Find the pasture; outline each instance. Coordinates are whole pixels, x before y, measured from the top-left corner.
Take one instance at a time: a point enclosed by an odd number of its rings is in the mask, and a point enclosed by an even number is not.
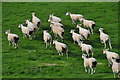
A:
[[[117,54],[120,50],[120,46],[118,44],[118,3],[108,2],[97,2],[84,2],[86,3],[80,2],[30,2],[3,2],[2,5],[2,74],[3,78],[112,78],[114,77],[110,66],[109,68],[107,63],[106,56],[102,54],[104,47],[104,45],[100,43],[99,35],[99,31],[97,30],[101,27],[104,28],[104,32],[110,35],[112,45],[113,49],[109,51],[115,51]],[[77,34],[78,33],[78,29],[77,29],[75,24],[72,24],[70,17],[65,15],[66,13],[67,12],[76,13],[84,15],[86,19],[88,19],[92,20],[96,22],[96,24],[93,35],[91,34],[89,42],[85,41],[84,42],[92,45],[94,49],[94,57],[97,59],[98,63],[96,71],[96,73],[92,75],[87,73],[84,71],[83,60],[81,57],[82,53],[80,48],[77,44],[73,44],[73,41],[71,37],[70,30],[72,29],[76,29]],[[64,43],[67,44],[69,51],[69,57],[67,60],[66,56],[59,56],[53,44],[51,50],[45,48],[45,45],[43,39],[43,35],[42,30],[47,29],[50,34],[54,37],[53,33],[50,30],[49,24],[47,20],[48,20],[50,14],[52,14],[52,13],[61,18],[64,26],[65,32],[65,39]],[[31,20],[31,15],[32,11],[36,13],[36,16],[40,18],[42,22],[42,26],[40,30],[36,32],[36,38],[31,41],[27,38],[23,38],[22,35],[21,29],[18,28],[18,24],[25,23],[26,18]],[[19,48],[15,49],[8,44],[7,36],[4,32],[9,29],[10,29],[12,33],[17,33],[20,37],[20,39]],[[61,41],[60,38],[59,41]]]

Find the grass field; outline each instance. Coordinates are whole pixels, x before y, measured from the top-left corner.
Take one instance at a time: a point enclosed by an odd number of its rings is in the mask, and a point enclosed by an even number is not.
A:
[[[112,67],[108,67],[106,56],[102,54],[102,52],[104,48],[103,44],[100,43],[99,37],[99,33],[98,28],[103,27],[106,33],[110,35],[111,41],[113,48],[114,49],[109,51],[114,51],[118,53],[120,50],[118,43],[118,3],[108,3],[104,2],[104,3],[100,2],[90,3],[75,2],[71,3],[67,2],[58,2],[60,3],[54,2],[44,2],[28,2],[30,3],[23,2],[25,3],[19,2],[20,3],[13,2],[9,2],[11,3],[4,2],[2,5],[2,48],[2,55],[3,59],[2,68],[3,73],[2,71],[3,78],[113,78],[113,74],[111,68]],[[98,63],[96,71],[96,74],[91,75],[91,74],[86,73],[84,70],[83,64],[83,60],[81,57],[82,53],[81,50],[77,44],[73,44],[73,41],[71,37],[70,31],[71,29],[75,29],[78,34],[78,30],[77,28],[76,30],[76,25],[72,24],[72,22],[69,16],[64,16],[67,11],[74,13],[78,13],[82,14],[88,19],[94,20],[97,24],[94,30],[95,34],[90,36],[90,40],[89,44],[91,44],[94,48],[94,57],[97,59]],[[42,30],[47,29],[49,30],[48,32],[50,32],[53,37],[53,33],[50,30],[50,29],[49,24],[47,21],[50,13],[54,13],[57,16],[61,18],[63,22],[65,31],[65,42],[68,46],[69,52],[69,57],[67,60],[66,56],[58,56],[58,54],[53,44],[51,50],[47,50],[44,43],[43,38]],[[31,41],[27,38],[22,38],[21,28],[19,30],[18,25],[25,22],[26,19],[31,19],[31,14],[32,12],[36,12],[36,16],[40,18],[42,22],[42,26],[40,30],[36,33],[36,38]],[[14,49],[14,48],[8,45],[7,36],[6,34],[5,36],[5,31],[7,30],[10,29],[12,33],[17,33],[20,37],[20,42],[19,47],[18,49]]]

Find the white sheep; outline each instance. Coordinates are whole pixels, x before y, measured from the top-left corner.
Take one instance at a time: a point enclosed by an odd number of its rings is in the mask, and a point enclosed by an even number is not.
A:
[[[16,34],[14,34],[10,33],[10,30],[8,30],[4,33],[9,35],[8,36],[7,38],[9,42],[9,47],[11,44],[12,42],[12,46],[16,48],[18,47],[19,36]]]
[[[56,39],[58,35],[61,39],[63,43],[64,41],[64,29],[60,27],[52,26],[51,25],[51,29],[55,36]]]
[[[41,21],[37,16],[36,18],[34,11],[32,14],[32,21],[36,26],[37,24],[38,30],[41,25]]]
[[[43,38],[46,45],[46,49],[49,44],[51,49],[52,40],[52,36],[46,31],[48,30],[43,30]]]
[[[81,18],[84,18],[84,16],[80,14],[73,14],[69,12],[67,12],[66,15],[67,17],[69,15],[71,17],[73,25],[74,23],[75,25],[75,21],[80,21]]]
[[[59,56],[62,55],[62,57],[65,52],[68,59],[68,48],[66,44],[56,41],[58,40],[53,40],[53,44],[55,44],[55,47],[57,51],[59,54]]]
[[[114,78],[116,78],[116,74],[118,74],[118,78],[120,78],[120,63],[116,62],[116,59],[114,58],[112,58],[112,64],[113,62],[112,66],[112,70],[114,74]]]
[[[23,34],[23,38],[27,36],[29,36],[29,39],[32,40],[33,30],[32,32],[31,28],[23,26],[23,24],[19,24],[19,26],[17,27],[21,28]]]
[[[112,49],[111,42],[109,35],[108,35],[103,32],[103,28],[99,28],[100,35],[100,39],[101,43],[104,43],[104,48],[106,48],[106,42],[108,42],[110,47],[110,49]]]
[[[62,22],[61,18],[57,17],[52,14],[50,15],[49,16],[48,22],[56,22],[61,23]]]
[[[90,31],[81,27],[82,24],[78,24],[77,27],[79,29],[79,33],[86,39],[89,40],[90,35]]]
[[[83,52],[86,52],[89,58],[89,54],[91,53],[92,54],[92,58],[94,53],[93,52],[93,47],[91,45],[83,43],[84,42],[81,42],[77,45],[79,45],[81,49],[83,54],[85,53]]]
[[[73,28],[70,32],[72,35],[72,37],[75,45],[75,41],[76,42],[79,44],[81,40],[82,42],[83,38],[82,35],[75,33],[75,30]]]
[[[97,61],[95,58],[87,58],[87,55],[85,54],[82,55],[83,60],[84,59],[84,68],[85,68],[85,72],[89,72],[90,73],[90,69],[91,69],[91,74],[95,73],[95,69],[96,69]],[[87,70],[87,68],[90,68]],[[88,71],[89,70],[89,71]]]
[[[80,21],[85,27],[91,30],[91,31],[93,35],[93,30],[95,26],[96,25],[94,21],[88,20],[84,19],[86,18],[81,18]]]
[[[33,23],[28,20],[25,20],[27,25],[27,27],[31,28],[33,32],[34,31],[34,33],[33,33],[35,38],[35,33],[37,29],[37,26]]]
[[[120,59],[119,55],[117,53],[108,51],[110,49],[105,49],[104,51],[103,49],[103,54],[107,54],[106,55],[108,62],[108,66],[112,65],[112,58],[119,59]]]

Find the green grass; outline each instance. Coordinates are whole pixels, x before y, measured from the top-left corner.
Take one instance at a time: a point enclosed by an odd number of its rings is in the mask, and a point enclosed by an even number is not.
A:
[[[3,58],[2,71],[3,78],[113,78],[113,74],[111,68],[112,67],[108,67],[107,62],[105,55],[101,54],[104,46],[100,42],[99,37],[99,33],[98,28],[103,27],[106,33],[110,35],[111,40],[113,48],[114,49],[110,51],[120,52],[118,42],[118,3],[101,3],[103,2],[95,3],[90,3],[74,2],[70,3],[66,2],[61,2],[57,3],[53,2],[46,3],[42,2],[33,2],[35,3],[29,2],[30,3],[22,2],[17,3],[15,2],[6,3],[8,2],[3,2],[2,7],[2,56]],[[90,19],[95,21],[97,25],[94,30],[95,34],[90,36],[90,42],[89,42],[94,48],[94,55],[97,60],[99,64],[97,65],[96,74],[91,75],[91,74],[86,73],[84,70],[83,61],[81,57],[82,53],[79,47],[77,44],[73,44],[73,41],[71,37],[70,30],[75,28],[77,33],[79,29],[76,29],[76,25],[73,25],[71,20],[69,16],[64,16],[67,11],[74,13],[78,13],[82,14],[87,18],[85,19]],[[54,13],[57,16],[61,17],[64,25],[65,33],[65,42],[68,46],[69,52],[69,57],[67,60],[66,56],[58,56],[58,54],[54,47],[54,45],[52,45],[52,50],[45,49],[45,43],[44,45],[42,30],[47,29],[48,29],[50,33],[54,36],[50,31],[49,23],[47,21],[50,13]],[[25,22],[26,19],[31,19],[31,13],[36,11],[36,15],[42,20],[42,26],[40,30],[36,34],[36,38],[31,41],[27,38],[22,38],[21,28],[19,30],[18,25]],[[5,36],[5,31],[7,30],[10,29],[12,33],[17,33],[20,37],[20,42],[19,47],[18,49],[14,49],[14,48],[8,45],[7,36],[6,34]],[[51,64],[52,65],[47,65],[47,64]],[[28,52],[31,51],[33,52]]]

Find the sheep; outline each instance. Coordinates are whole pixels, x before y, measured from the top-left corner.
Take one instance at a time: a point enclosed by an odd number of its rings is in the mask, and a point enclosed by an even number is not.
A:
[[[10,33],[10,30],[8,30],[4,33],[9,35],[8,36],[7,38],[9,42],[9,47],[11,44],[12,42],[12,46],[16,48],[18,47],[19,36],[16,34],[14,34]]]
[[[23,34],[23,38],[27,36],[25,35],[29,36],[29,39],[32,40],[32,36],[33,32],[31,29],[31,28],[23,26],[23,24],[19,24],[18,28],[21,28]]]
[[[79,45],[80,41],[82,41],[83,39],[83,37],[79,34],[75,33],[75,30],[73,28],[70,32],[72,35],[72,37],[75,45],[76,40]]]
[[[55,44],[55,47],[60,57],[60,55],[64,56],[63,55],[65,52],[68,59],[68,48],[66,44],[56,41],[58,40],[53,40],[53,44]]]
[[[35,38],[35,33],[37,29],[37,26],[28,20],[25,20],[27,25],[27,27],[31,28],[34,33],[33,32]]]
[[[41,25],[41,21],[37,16],[36,18],[34,11],[32,14],[32,21],[36,26],[37,24],[38,30]]]
[[[78,24],[77,27],[79,29],[79,33],[86,39],[89,40],[90,35],[90,31],[85,29],[80,26],[83,24]]]
[[[97,65],[97,60],[95,58],[87,58],[87,55],[86,54],[82,54],[82,57],[84,59],[84,68],[85,68],[85,72],[89,72],[90,73],[90,69],[91,69],[91,74],[95,73],[95,70]],[[90,68],[87,70],[87,68]],[[89,71],[88,71],[89,70]]]
[[[73,14],[69,12],[67,12],[66,15],[67,17],[69,15],[70,16],[72,20],[72,24],[75,24],[75,21],[80,21],[81,18],[84,18],[84,16],[80,14]]]
[[[91,30],[92,34],[94,34],[93,31],[94,27],[96,26],[95,22],[90,20],[86,20],[85,18],[81,18],[80,21],[85,27]]]
[[[46,49],[49,43],[50,47],[51,49],[52,40],[52,36],[46,31],[48,30],[43,30],[43,38],[46,45]]]
[[[89,54],[91,53],[92,54],[92,58],[94,53],[93,52],[93,47],[91,45],[83,43],[84,42],[81,42],[77,45],[79,45],[81,49],[83,54],[85,53],[83,52],[86,52],[89,58]]]
[[[112,57],[112,61],[113,65],[112,66],[112,70],[114,74],[114,78],[116,78],[116,74],[118,74],[118,78],[120,78],[120,63],[116,62],[115,58]]]
[[[106,55],[108,62],[108,66],[112,65],[112,57],[119,60],[120,58],[118,54],[117,53],[108,51],[110,49],[105,49],[104,51],[103,49],[103,54],[107,54]]]
[[[56,22],[61,23],[62,22],[61,18],[57,17],[52,14],[53,15],[49,15],[48,23],[49,22]]]
[[[54,24],[54,26],[50,26],[52,30],[53,34],[54,33],[56,39],[58,35],[61,39],[63,43],[64,41],[64,29],[60,27],[56,27]]]
[[[101,43],[104,43],[104,48],[106,48],[106,42],[108,42],[110,47],[110,49],[112,49],[111,42],[109,35],[105,34],[103,31],[104,29],[103,28],[99,28],[100,35],[100,39]]]

